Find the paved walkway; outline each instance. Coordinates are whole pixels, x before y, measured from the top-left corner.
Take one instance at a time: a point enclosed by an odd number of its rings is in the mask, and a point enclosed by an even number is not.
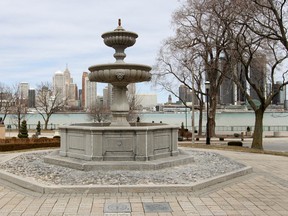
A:
[[[83,216],[95,215],[99,216],[103,215],[110,216],[119,215],[126,216],[131,215],[135,216],[148,215],[152,216],[161,215],[173,215],[177,216],[186,215],[201,215],[205,216],[214,215],[220,216],[229,215],[257,215],[261,216],[270,215],[276,216],[279,215],[288,216],[288,157],[284,157],[267,155],[221,151],[217,150],[216,152],[229,157],[253,167],[254,173],[195,192],[187,193],[183,192],[179,193],[132,193],[102,194],[38,194],[18,188],[12,187],[0,181],[0,215],[19,216],[32,216],[36,215],[40,216],[44,215],[55,216],[63,215],[72,216],[76,215]]]

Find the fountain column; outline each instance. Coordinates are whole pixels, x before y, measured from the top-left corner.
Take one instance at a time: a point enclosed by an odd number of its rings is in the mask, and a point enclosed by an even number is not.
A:
[[[111,126],[130,126],[130,125],[127,120],[126,116],[128,115],[129,111],[129,105],[128,100],[126,95],[127,89],[127,87],[125,86],[119,86],[113,85],[112,94],[112,100],[113,100],[111,108],[112,115],[112,119]]]

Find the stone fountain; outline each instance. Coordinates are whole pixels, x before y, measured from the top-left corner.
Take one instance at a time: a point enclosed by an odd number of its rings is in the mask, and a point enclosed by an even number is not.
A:
[[[125,54],[125,49],[134,45],[138,36],[136,33],[128,31],[122,28],[121,23],[119,19],[118,26],[114,31],[107,32],[101,35],[106,45],[115,49],[114,56],[117,62],[109,64],[100,64],[89,67],[90,72],[89,76],[90,82],[96,82],[111,83],[113,86],[112,107],[111,105],[112,117],[112,122],[107,124],[99,123],[88,123],[74,124],[67,126],[62,126],[59,128],[61,136],[61,145],[59,151],[45,158],[46,162],[70,167],[83,170],[108,169],[155,169],[177,165],[191,162],[194,159],[184,154],[179,154],[177,143],[178,139],[178,127],[159,123],[129,123],[126,119],[129,109],[126,93],[128,84],[149,81],[151,77],[150,71],[152,67],[139,64],[129,64],[124,62]]]
[[[151,81],[151,75],[149,72],[152,68],[149,66],[137,64],[130,64],[123,62],[126,55],[124,52],[126,48],[134,45],[138,36],[135,32],[129,32],[124,30],[121,25],[121,19],[118,22],[118,27],[113,31],[102,34],[102,38],[103,38],[106,45],[115,49],[115,53],[114,56],[117,61],[113,64],[105,64],[97,65],[89,67],[90,72],[89,79],[92,82],[96,82],[111,83],[113,86],[112,92],[113,98],[111,109],[112,115],[112,119],[111,126],[130,126],[126,119],[127,115],[129,111],[129,106],[126,94],[128,84],[146,81]]]

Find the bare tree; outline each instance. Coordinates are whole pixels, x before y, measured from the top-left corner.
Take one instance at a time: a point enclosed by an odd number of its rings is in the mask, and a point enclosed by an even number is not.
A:
[[[158,55],[157,59],[157,63],[153,69],[153,80],[155,84],[161,86],[165,90],[169,92],[177,98],[188,108],[190,108],[188,104],[186,99],[181,97],[178,90],[179,85],[183,85],[187,87],[191,92],[193,87],[194,89],[195,95],[192,97],[196,96],[199,103],[199,109],[200,113],[199,118],[199,127],[198,134],[202,134],[202,112],[204,105],[203,94],[201,86],[203,81],[203,66],[197,57],[196,52],[191,52],[192,49],[179,48],[175,43],[174,38],[169,38],[162,47]],[[196,106],[193,103],[192,106]]]
[[[61,91],[57,89],[53,89],[51,83],[47,82],[38,85],[36,91],[36,109],[43,119],[45,124],[44,129],[48,129],[48,124],[50,119],[53,114],[63,109],[66,104],[67,100],[68,99],[63,96]]]
[[[9,111],[12,115],[12,120],[15,120],[19,132],[21,124],[21,123],[26,117],[27,112],[28,108],[28,98],[25,98],[20,90],[20,84],[16,84],[11,88],[12,90],[12,98],[10,98],[10,99],[12,106],[8,107]]]
[[[97,103],[96,104],[89,108],[88,110],[89,118],[94,122],[105,122],[109,120],[110,118],[111,113],[110,109],[106,107],[103,104]]]
[[[263,124],[264,112],[271,103],[273,99],[281,90],[284,86],[288,84],[287,80],[287,69],[284,69],[281,65],[288,62],[288,57],[287,52],[288,50],[286,34],[288,16],[284,13],[287,8],[286,1],[259,0],[241,1],[237,6],[235,12],[239,18],[234,23],[231,33],[231,37],[233,37],[233,45],[227,56],[230,56],[230,61],[236,66],[240,64],[241,71],[232,68],[234,81],[245,96],[255,113],[255,124],[252,144],[252,148],[263,149]],[[244,77],[247,83],[249,91],[243,85],[240,81]],[[271,88],[266,87],[268,82]],[[279,80],[281,83],[279,86]]]
[[[211,83],[210,100],[210,104],[211,108],[209,116],[210,128],[215,128],[215,114],[219,89],[224,79],[233,79],[255,113],[255,127],[252,148],[263,149],[262,143],[263,127],[263,118],[266,108],[270,105],[273,98],[280,92],[283,87],[287,85],[287,70],[281,66],[287,61],[288,53],[287,28],[288,17],[287,12],[288,8],[287,1],[273,0],[229,0],[225,1],[219,0],[186,0],[181,7],[175,13],[173,17],[173,22],[176,27],[176,34],[175,38],[176,44],[179,49],[190,49],[199,54],[199,56],[205,68],[206,78]],[[267,87],[267,81],[269,81],[270,88]],[[279,86],[279,79],[282,81]],[[211,130],[210,134],[215,134]],[[184,75],[178,74],[177,77]]]
[[[190,50],[191,57],[185,59],[194,59],[194,56],[198,56],[198,60],[200,61],[204,68],[206,80],[210,81],[209,99],[210,105],[208,119],[211,136],[215,135],[215,128],[216,124],[215,119],[216,109],[218,101],[218,92],[225,76],[226,70],[221,69],[223,54],[227,48],[227,46],[231,43],[228,29],[215,14],[215,10],[216,10],[226,17],[232,16],[232,14],[228,13],[226,9],[227,6],[226,1],[218,0],[208,0],[204,1],[200,0],[186,0],[180,8],[173,14],[173,23],[176,30],[176,34],[174,38],[175,47],[176,47],[180,50]],[[185,79],[186,74],[176,74],[177,78]]]
[[[139,94],[136,94],[136,88],[135,84],[130,84],[131,86],[131,90],[128,90],[127,93],[126,92],[129,107],[129,111],[127,117],[127,121],[130,122],[135,122],[138,120],[140,120],[140,112],[138,112],[144,108],[141,105],[141,103],[143,99]],[[128,89],[129,89],[129,84],[128,87],[127,85]]]
[[[2,119],[4,122],[7,116],[11,111],[13,106],[14,106],[13,93],[11,88],[2,83],[0,83],[0,111],[3,115]]]

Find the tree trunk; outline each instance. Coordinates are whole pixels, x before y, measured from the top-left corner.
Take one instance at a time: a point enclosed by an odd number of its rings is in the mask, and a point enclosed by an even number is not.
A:
[[[21,123],[21,114],[18,110],[17,115],[17,119],[18,129],[18,133],[20,133]]]
[[[215,119],[217,104],[217,100],[215,99],[216,97],[214,94],[209,101],[210,102],[209,111],[209,133],[210,137],[216,136],[215,135],[215,130],[216,124]]]
[[[44,129],[47,130],[48,130],[48,125],[50,116],[49,118],[48,115],[46,119],[44,119],[45,126],[44,124]]]
[[[263,149],[263,122],[264,110],[263,110],[260,108],[255,111],[255,126],[254,130],[253,139],[252,143],[251,148],[256,149],[264,150]]]
[[[202,102],[200,102],[199,111],[199,119],[198,126],[199,124],[198,131],[198,135],[202,135],[202,131],[203,119],[203,111],[204,103]]]

